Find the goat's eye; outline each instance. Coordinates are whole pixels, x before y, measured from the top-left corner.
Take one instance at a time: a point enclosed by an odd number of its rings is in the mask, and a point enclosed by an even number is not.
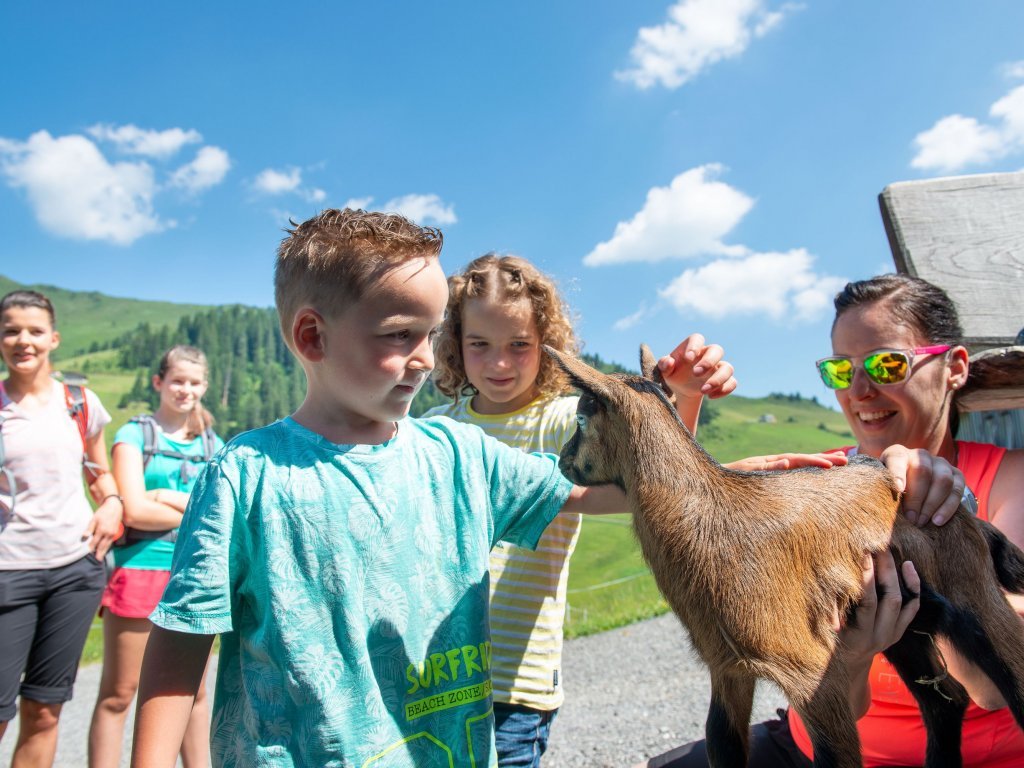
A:
[[[579,429],[584,430],[587,424],[587,417],[583,415],[577,414],[576,419],[577,424]]]

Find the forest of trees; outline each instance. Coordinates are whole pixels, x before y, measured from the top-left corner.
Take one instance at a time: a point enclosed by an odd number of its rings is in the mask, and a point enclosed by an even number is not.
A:
[[[117,350],[121,369],[137,372],[133,388],[122,400],[120,407],[136,402],[155,409],[158,401],[149,381],[162,354],[174,344],[188,344],[204,350],[209,362],[209,387],[204,403],[218,421],[218,433],[225,437],[271,422],[295,410],[305,395],[305,381],[302,370],[284,343],[275,310],[236,306],[218,307],[182,318],[176,329],[165,326],[154,328],[145,322],[110,345]],[[434,406],[448,402],[448,398],[438,391],[432,381],[428,381],[412,403],[411,414],[416,417]],[[583,359],[596,368],[608,372],[626,370],[595,355],[584,354]]]
[[[148,383],[162,354],[174,344],[187,344],[200,348],[209,360],[209,387],[204,403],[218,421],[218,431],[225,437],[271,422],[292,412],[301,402],[305,393],[304,374],[285,344],[279,330],[277,315],[274,310],[237,306],[229,306],[182,318],[175,330],[165,326],[155,329],[144,323],[118,339],[113,346],[119,350],[120,364],[123,369],[138,371],[133,389],[124,399],[123,406],[129,401],[144,402],[155,408],[155,394]]]

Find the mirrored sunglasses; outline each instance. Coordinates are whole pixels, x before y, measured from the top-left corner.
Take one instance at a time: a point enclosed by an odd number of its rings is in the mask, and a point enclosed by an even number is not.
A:
[[[951,345],[934,345],[904,350],[890,349],[877,351],[864,358],[862,366],[869,379],[877,385],[886,385],[899,383],[910,377],[915,358],[922,355],[941,354],[951,349]],[[816,362],[819,373],[825,385],[832,389],[846,389],[852,385],[855,369],[853,358],[845,356],[834,356],[821,359]]]

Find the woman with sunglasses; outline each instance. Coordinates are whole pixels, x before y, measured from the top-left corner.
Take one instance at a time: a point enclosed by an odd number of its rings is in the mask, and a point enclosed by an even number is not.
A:
[[[886,459],[899,445],[910,449],[910,460],[929,467],[928,457],[939,457],[932,467],[955,466],[954,495],[948,497],[948,477],[920,478],[904,497],[904,514],[922,526],[928,518],[940,524],[954,512],[948,498],[976,499],[977,515],[999,527],[1017,546],[1024,546],[1024,451],[1010,451],[991,445],[957,441],[954,395],[968,380],[968,354],[962,343],[963,332],[954,304],[943,290],[922,279],[901,275],[886,275],[848,284],[835,298],[836,315],[832,329],[833,355],[816,363],[824,383],[832,389],[858,443],[842,450],[847,456],[860,453]],[[924,764],[925,729],[913,696],[880,653],[900,637],[916,611],[916,600],[901,609],[893,559],[885,554],[866,570],[865,601],[858,610],[856,623],[841,630],[841,641],[859,674],[851,682],[850,707],[858,714],[864,766],[919,766]],[[949,672],[964,684],[972,698],[963,726],[962,754],[964,767],[1018,768],[1024,764],[1024,737],[992,682],[938,639]],[[811,768],[811,742],[799,716],[792,709],[776,720],[752,726],[749,765],[753,768]],[[703,742],[697,742],[648,761],[648,768],[708,766]],[[737,462],[736,469],[776,468],[778,456]],[[875,577],[894,599],[873,600]],[[789,467],[815,463],[816,457],[787,456]],[[918,580],[911,564],[902,564],[903,573],[911,589]],[[1024,598],[1010,595],[1011,604],[1024,616]]]

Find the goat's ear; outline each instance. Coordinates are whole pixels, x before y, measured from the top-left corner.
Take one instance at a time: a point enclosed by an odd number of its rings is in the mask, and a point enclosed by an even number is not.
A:
[[[554,359],[557,364],[568,376],[573,385],[591,394],[600,400],[607,402],[615,400],[614,394],[619,383],[606,374],[599,372],[575,357],[562,353],[547,345],[542,345],[543,350]]]
[[[640,365],[641,373],[644,378],[653,380],[657,367],[657,361],[649,347],[645,344],[641,342],[640,349]]]
[[[661,371],[657,364],[657,360],[648,346],[642,343],[640,346],[640,364],[643,377],[658,384],[669,400],[674,406],[676,401],[675,395],[664,379]]]

